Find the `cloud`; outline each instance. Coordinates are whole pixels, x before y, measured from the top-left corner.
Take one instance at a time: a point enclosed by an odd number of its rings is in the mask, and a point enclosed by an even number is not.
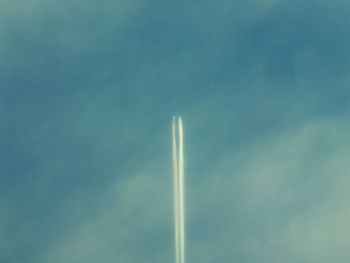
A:
[[[164,176],[165,167],[156,163],[148,165],[135,174],[130,174],[126,180],[119,181],[110,185],[101,196],[97,197],[97,202],[88,214],[87,219],[77,225],[75,229],[64,235],[50,247],[49,251],[40,262],[50,261],[55,262],[82,262],[111,261],[115,260],[124,262],[143,261],[147,258],[159,262],[166,260],[172,252],[170,238],[172,232],[171,207],[171,176]]]
[[[225,260],[245,260],[267,262],[280,262],[283,258],[289,262],[328,262],[331,258],[343,263],[349,257],[345,245],[348,241],[346,227],[349,217],[346,207],[349,196],[347,192],[348,181],[347,176],[349,168],[346,158],[348,154],[348,126],[342,119],[323,118],[307,120],[292,130],[282,130],[257,140],[238,152],[233,148],[222,158],[205,170],[201,170],[189,163],[187,168],[188,224],[188,260],[210,262],[216,259]],[[48,251],[39,262],[55,261],[76,262],[84,261],[88,262],[118,260],[126,262],[140,261],[150,258],[156,262],[167,261],[172,253],[172,227],[171,176],[169,155],[168,165],[159,161],[159,156],[154,156],[153,161],[106,187],[101,195],[90,198],[89,204],[73,201],[62,210],[63,215],[73,213],[76,208],[78,213],[82,206],[88,206],[88,211],[74,222],[72,228],[63,228],[64,232],[50,244]],[[216,142],[204,142],[211,145]]]
[[[3,251],[0,255],[0,262],[89,262],[118,260],[122,262],[167,262],[173,256],[171,195],[170,124],[172,113],[182,113],[185,123],[186,159],[187,171],[189,260],[203,262],[238,260],[244,262],[313,262],[344,262],[348,255],[344,248],[348,242],[345,222],[349,219],[346,210],[347,191],[348,119],[349,46],[348,19],[349,4],[345,1],[220,1],[184,2],[168,3],[156,1],[75,1],[35,1],[22,2],[4,1],[0,2],[0,82],[0,154],[0,228]]]
[[[189,231],[193,248],[190,253],[190,257],[193,261],[200,260],[211,262],[216,259],[245,260],[265,262],[278,262],[282,260],[308,262],[328,262],[332,259],[344,263],[349,256],[343,244],[349,242],[347,238],[346,223],[350,218],[346,208],[349,196],[345,189],[349,182],[347,175],[350,168],[346,160],[348,153],[348,125],[341,120],[325,119],[317,119],[305,122],[291,131],[283,131],[269,135],[236,154],[234,150],[223,159],[201,175],[201,179],[192,180],[190,200],[192,210]]]

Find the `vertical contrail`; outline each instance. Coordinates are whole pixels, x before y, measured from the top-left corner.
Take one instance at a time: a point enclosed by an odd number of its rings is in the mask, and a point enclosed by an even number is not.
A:
[[[178,187],[179,183],[178,172],[178,167],[177,140],[177,128],[176,117],[173,117],[172,124],[172,143],[173,167],[173,171],[174,203],[174,214],[175,242],[175,251],[176,263],[179,263],[180,257],[179,235],[179,223],[178,225],[179,217],[179,206],[178,208],[179,200],[179,191]]]
[[[175,239],[175,247],[176,263],[185,263],[185,211],[184,202],[185,198],[184,193],[184,160],[183,129],[183,125],[181,117],[176,117],[174,116],[172,120],[172,147],[173,149],[172,153],[173,157],[173,173],[174,195],[174,211]]]

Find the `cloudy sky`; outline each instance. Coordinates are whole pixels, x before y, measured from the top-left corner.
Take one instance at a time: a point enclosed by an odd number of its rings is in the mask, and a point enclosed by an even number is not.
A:
[[[96,1],[60,0],[0,0],[0,262],[9,263],[143,263],[173,263],[174,257],[171,163],[171,116],[179,112],[184,118],[186,153],[187,257],[189,263],[235,262],[240,263],[348,263],[350,258],[350,176],[350,74],[350,2],[346,0],[222,0],[216,1],[104,0]]]

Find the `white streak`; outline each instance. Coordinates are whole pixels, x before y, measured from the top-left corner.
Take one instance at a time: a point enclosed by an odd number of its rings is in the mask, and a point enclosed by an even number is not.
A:
[[[184,193],[184,156],[183,129],[183,125],[181,117],[173,117],[172,128],[173,157],[173,170],[174,192],[174,197],[175,239],[175,243],[176,263],[185,263],[185,209],[184,202],[185,198]]]
[[[179,217],[179,206],[178,208],[179,200],[179,191],[178,184],[179,186],[178,177],[178,158],[177,154],[176,127],[176,119],[177,118],[173,117],[172,126],[172,144],[173,152],[172,150],[173,160],[173,176],[174,198],[174,217],[175,239],[175,251],[176,263],[180,263],[180,253],[179,232],[179,223],[178,225]]]
[[[183,151],[184,153],[183,144],[183,126],[181,117],[179,117],[179,170],[179,196],[180,202],[179,206],[180,210],[180,234],[181,250],[180,248],[181,254],[181,263],[185,263],[185,230],[184,226],[185,222],[184,203],[184,156]]]

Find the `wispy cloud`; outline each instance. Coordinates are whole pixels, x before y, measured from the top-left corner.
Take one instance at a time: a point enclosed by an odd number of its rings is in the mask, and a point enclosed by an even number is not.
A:
[[[345,248],[349,244],[347,227],[348,149],[349,41],[348,1],[286,1],[282,0],[201,2],[117,1],[42,1],[19,2],[6,0],[0,3],[0,247],[0,262],[81,262],[169,262],[173,254],[170,120],[173,113],[180,113],[184,116],[186,153],[189,260],[204,262],[282,262],[345,262],[349,256]]]

